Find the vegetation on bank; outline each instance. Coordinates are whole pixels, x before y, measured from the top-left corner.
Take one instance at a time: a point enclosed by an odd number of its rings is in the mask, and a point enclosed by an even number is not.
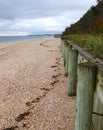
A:
[[[86,50],[90,52],[97,57],[101,58],[102,60],[103,58],[103,35],[94,35],[84,34],[86,35],[80,34],[75,34],[73,35],[69,35],[63,36],[63,39],[67,39],[68,40],[73,41],[73,43],[77,44],[82,47]]]
[[[97,57],[101,58],[103,61],[103,0],[97,0],[97,4],[96,6],[92,6],[80,19],[80,20],[75,23],[70,25],[69,27],[65,28],[64,32],[62,33],[62,37],[74,42],[75,43],[81,46],[86,50],[87,50]]]
[[[98,0],[98,2],[96,6],[92,6],[80,19],[80,20],[75,23],[70,25],[69,27],[65,28],[64,33],[63,31],[63,35],[72,34],[88,34],[86,33],[91,34],[99,34],[103,33],[103,0]]]

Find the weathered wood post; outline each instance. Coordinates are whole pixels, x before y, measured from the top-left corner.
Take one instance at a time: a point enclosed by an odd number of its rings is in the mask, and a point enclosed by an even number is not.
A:
[[[78,82],[77,97],[77,107],[76,122],[76,126],[75,130],[91,130],[92,115],[93,105],[93,98],[94,90],[96,83],[96,65],[95,67],[92,63],[88,63],[88,62],[86,63],[80,63],[78,66]]]
[[[66,64],[66,45],[65,40],[63,46],[64,44],[64,67]]]
[[[69,76],[69,65],[71,62],[69,64],[69,53],[72,49],[72,45],[69,45],[68,43],[68,71],[67,69],[68,73]]]
[[[68,66],[69,54],[69,47],[67,43],[66,44],[66,57],[65,61],[66,59],[65,66],[65,76],[68,76]]]
[[[61,38],[61,48],[63,57],[64,59],[64,42]]]
[[[99,113],[98,111],[100,107],[100,102],[99,97],[96,91],[94,94],[94,104],[93,108],[94,106],[93,110],[94,112],[98,112]],[[95,129],[98,130],[98,128],[99,116],[93,114],[92,117],[92,121]]]
[[[68,63],[69,61],[68,70],[68,80],[69,78],[68,83],[68,96],[75,96],[76,95],[76,91],[77,77],[77,65],[78,51],[76,50],[71,49],[71,46],[69,49],[69,59]]]
[[[103,130],[103,116],[99,116],[98,125],[98,130]],[[100,102],[99,113],[103,113],[103,104],[101,103]]]
[[[61,38],[61,46],[62,56],[63,54],[63,40]]]

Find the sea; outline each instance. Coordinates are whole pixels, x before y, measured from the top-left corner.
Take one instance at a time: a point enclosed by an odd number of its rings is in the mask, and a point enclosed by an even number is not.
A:
[[[51,35],[32,35],[28,36],[0,36],[0,44],[3,43],[8,43],[21,41],[30,40],[42,39],[47,38],[52,38],[55,36]]]

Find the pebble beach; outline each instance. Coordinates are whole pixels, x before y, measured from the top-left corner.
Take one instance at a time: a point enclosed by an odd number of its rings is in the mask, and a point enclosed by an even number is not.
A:
[[[48,39],[32,40],[12,43],[6,44],[0,44],[0,130],[75,130],[75,123],[76,101],[76,97],[68,97],[68,81],[66,75],[65,77],[65,72],[63,64],[63,59],[60,44],[60,38],[46,38]]]

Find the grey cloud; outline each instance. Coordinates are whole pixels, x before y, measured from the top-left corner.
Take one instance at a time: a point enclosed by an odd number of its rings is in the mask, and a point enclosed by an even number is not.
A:
[[[84,1],[82,0],[76,1],[66,0],[60,1],[62,0],[0,0],[0,34],[3,33],[23,33],[34,33],[55,32],[59,32],[63,31],[64,28],[74,22],[82,16],[90,7],[91,6],[96,3],[96,0],[88,0]]]
[[[69,10],[71,11],[76,10],[85,10],[85,8],[90,4],[87,2],[86,1],[84,5],[84,2],[81,0],[80,2],[76,1],[71,2],[71,0],[63,0],[62,2],[59,0],[6,0],[6,3],[4,0],[0,0],[0,17],[4,19],[9,19],[22,18],[20,17],[25,18],[32,18],[47,17],[48,15],[50,16],[59,15],[63,12]]]

